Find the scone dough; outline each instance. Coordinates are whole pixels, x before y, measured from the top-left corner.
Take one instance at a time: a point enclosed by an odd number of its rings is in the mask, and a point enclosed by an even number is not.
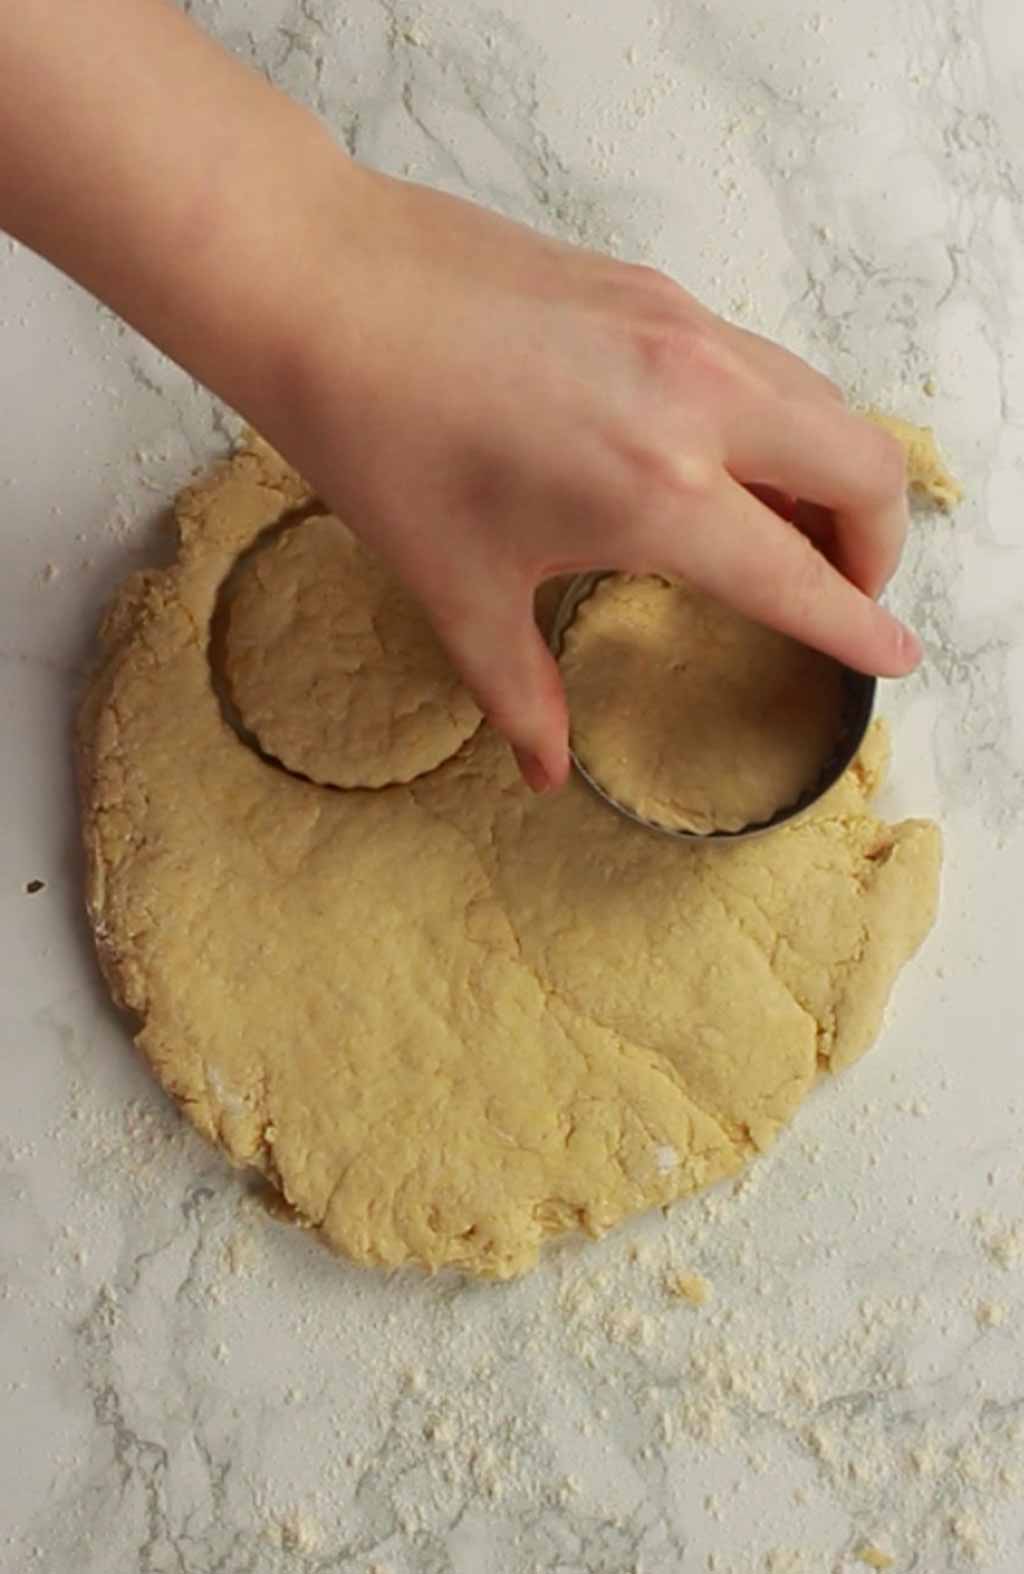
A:
[[[442,766],[406,785],[336,792],[291,775],[262,759],[227,723],[210,674],[209,633],[223,580],[263,531],[312,499],[273,452],[254,441],[178,502],[178,562],[129,579],[103,627],[103,656],[80,715],[79,748],[89,908],[104,971],[158,1077],[196,1124],[235,1161],[263,1171],[300,1219],[361,1264],[447,1266],[504,1278],[532,1266],[543,1239],[579,1227],[596,1235],[623,1218],[732,1174],[774,1139],[821,1073],[854,1061],[875,1038],[894,977],[928,930],[935,911],[941,844],[931,823],[883,824],[866,807],[883,768],[880,736],[811,817],[762,841],[707,847],[669,842],[611,813],[581,781],[539,799],[522,787],[509,749],[486,725]]]
[[[842,669],[833,659],[754,623],[689,586],[657,576],[612,575],[602,580],[577,609],[564,637],[560,663],[568,697],[575,755],[610,796],[651,823],[696,832],[735,831],[760,824],[792,805],[819,780],[839,738],[842,721]]]
[[[412,780],[450,757],[480,725],[481,713],[454,671],[418,604],[336,518],[319,515],[290,525],[270,543],[245,557],[232,579],[226,610],[224,677],[241,719],[265,751],[290,769],[324,785],[377,787]]]
[[[907,485],[910,491],[917,494],[927,503],[949,512],[963,499],[963,488],[941,457],[932,428],[920,426],[874,408],[864,411],[865,417],[887,432],[899,442],[905,452]]]

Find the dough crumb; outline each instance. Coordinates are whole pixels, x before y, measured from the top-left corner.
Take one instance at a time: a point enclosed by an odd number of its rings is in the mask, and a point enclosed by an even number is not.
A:
[[[895,1559],[872,1543],[863,1543],[855,1555],[858,1561],[870,1568],[877,1570],[886,1570],[895,1566]]]
[[[711,1284],[700,1273],[685,1271],[673,1271],[666,1276],[665,1285],[668,1294],[678,1301],[683,1301],[695,1307],[700,1307],[708,1303],[714,1293]]]
[[[984,1301],[979,1303],[976,1309],[976,1321],[980,1327],[1000,1327],[1007,1321],[1007,1308],[1004,1303],[993,1301]]]
[[[864,412],[866,418],[892,435],[904,448],[906,455],[908,489],[947,513],[963,499],[963,487],[946,465],[938,450],[932,428],[919,426],[871,407]]]

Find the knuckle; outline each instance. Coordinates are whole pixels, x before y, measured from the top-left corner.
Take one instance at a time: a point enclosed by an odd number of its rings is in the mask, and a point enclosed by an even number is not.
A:
[[[630,517],[658,526],[668,516],[706,503],[718,484],[719,468],[711,456],[696,449],[669,449],[647,445],[634,449],[629,456]]]
[[[648,264],[626,264],[627,276],[630,282],[637,290],[641,297],[678,306],[686,297],[681,287],[665,273]]]
[[[704,323],[696,322],[685,314],[668,313],[652,324],[642,326],[638,332],[639,349],[647,372],[660,384],[670,390],[699,392],[703,399],[716,398],[734,386],[737,369],[736,360],[722,336]]]
[[[680,450],[669,456],[666,461],[667,479],[670,492],[677,501],[695,504],[705,502],[711,497],[719,482],[720,468],[709,453]]]

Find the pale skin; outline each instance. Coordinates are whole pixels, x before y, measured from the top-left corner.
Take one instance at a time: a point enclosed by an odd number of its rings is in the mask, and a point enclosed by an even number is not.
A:
[[[23,0],[0,7],[0,224],[98,296],[260,429],[419,596],[481,707],[514,747],[525,779],[536,790],[562,785],[569,771],[567,715],[558,670],[533,621],[533,590],[552,575],[595,567],[677,574],[748,614],[873,674],[902,677],[920,661],[918,639],[876,601],[900,558],[907,525],[902,452],[892,439],[848,410],[833,383],[779,346],[722,321],[664,275],[554,242],[470,203],[374,172],[348,159],[317,120],[220,49],[166,0]]]

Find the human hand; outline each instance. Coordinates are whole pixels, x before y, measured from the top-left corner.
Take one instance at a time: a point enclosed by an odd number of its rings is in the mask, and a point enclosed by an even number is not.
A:
[[[344,157],[316,120],[203,36],[167,0],[77,0],[54,27],[50,0],[0,10],[0,59],[7,87],[0,104],[0,222],[87,286],[262,429],[423,601],[445,645],[490,719],[511,741],[531,786],[559,785],[568,773],[567,718],[559,672],[533,621],[533,589],[548,576],[592,568],[675,574],[755,617],[868,671],[901,676],[920,659],[916,639],[873,601],[897,563],[906,526],[902,453],[894,440],[847,411],[833,385],[785,350],[722,322],[664,276],[554,242],[460,200],[363,170]],[[38,103],[47,103],[47,136],[39,136]],[[808,526],[822,552],[782,514]]]
[[[323,286],[310,301],[283,407],[267,410],[262,424],[348,523],[387,560],[421,600],[482,709],[515,748],[525,779],[536,789],[560,784],[568,774],[567,715],[558,669],[533,620],[533,590],[550,576],[594,568],[676,574],[747,614],[873,674],[903,676],[920,660],[918,640],[874,601],[897,565],[907,526],[903,455],[897,443],[847,409],[835,385],[777,345],[723,322],[663,275],[558,244],[461,200],[350,167],[336,216],[315,237]],[[791,520],[809,524],[816,545]]]

